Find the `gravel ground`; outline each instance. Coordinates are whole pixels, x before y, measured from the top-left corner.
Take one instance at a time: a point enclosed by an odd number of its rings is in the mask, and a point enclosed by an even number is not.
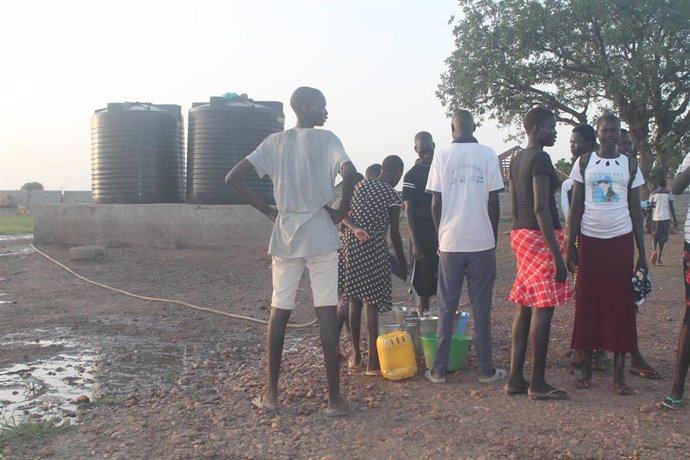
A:
[[[671,413],[659,410],[658,403],[670,389],[678,330],[683,311],[682,269],[680,263],[681,235],[672,235],[663,267],[653,267],[654,293],[641,310],[638,323],[641,351],[662,376],[661,381],[627,377],[634,394],[623,398],[613,393],[611,370],[595,373],[592,389],[577,390],[567,356],[574,306],[559,307],[554,315],[547,379],[570,392],[570,401],[534,402],[523,396],[509,397],[502,392],[502,384],[479,384],[473,354],[469,356],[467,369],[449,375],[448,384],[431,386],[423,377],[423,359],[416,377],[395,383],[342,368],[342,387],[355,406],[351,417],[331,420],[325,416],[325,381],[316,327],[289,330],[281,380],[281,408],[277,414],[261,414],[249,401],[264,390],[264,326],[170,304],[145,301],[110,292],[83,282],[36,253],[0,257],[0,282],[0,337],[23,337],[22,342],[4,342],[0,356],[0,371],[56,352],[54,347],[33,348],[30,344],[60,338],[75,341],[95,351],[89,402],[78,405],[69,415],[74,427],[38,440],[17,440],[4,447],[3,458],[413,458],[676,458],[689,456],[690,410],[684,409]],[[41,249],[89,279],[139,294],[178,300],[266,320],[270,298],[270,260],[262,247],[240,247],[209,250],[112,249],[104,261],[69,262],[67,248],[49,247]],[[501,236],[493,315],[495,365],[508,368],[513,307],[506,299],[515,271],[507,236]],[[298,293],[299,306],[292,318],[300,324],[314,319],[307,283]],[[394,300],[402,305],[411,302],[402,284],[394,283]]]

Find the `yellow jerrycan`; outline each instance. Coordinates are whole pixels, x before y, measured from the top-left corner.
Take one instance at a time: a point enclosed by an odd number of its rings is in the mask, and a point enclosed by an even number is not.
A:
[[[389,380],[400,380],[412,377],[417,374],[417,365],[413,342],[411,337],[407,332],[401,331],[394,331],[378,337],[376,342],[380,364],[382,376]]]

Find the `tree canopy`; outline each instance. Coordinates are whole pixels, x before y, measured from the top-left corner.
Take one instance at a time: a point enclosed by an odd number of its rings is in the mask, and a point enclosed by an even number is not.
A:
[[[555,169],[556,169],[563,173],[564,175],[569,176],[572,169],[572,162],[568,159],[559,159],[554,165]]]
[[[42,191],[44,190],[44,186],[39,182],[26,182],[20,189],[20,191],[30,192],[33,191]]]
[[[448,109],[465,108],[472,110],[479,119],[494,119],[502,126],[521,126],[522,115],[534,105],[544,105],[555,111],[558,121],[574,125],[592,121],[604,110],[613,110],[626,123],[640,154],[640,167],[647,175],[656,159],[656,168],[667,170],[675,168],[690,144],[690,1],[684,0],[498,0],[459,0],[461,14],[452,20],[456,49],[446,61],[447,69],[442,76],[437,95]]]

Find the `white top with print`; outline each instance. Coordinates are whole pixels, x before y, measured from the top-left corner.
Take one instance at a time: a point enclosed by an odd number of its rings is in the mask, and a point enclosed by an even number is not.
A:
[[[436,151],[432,162],[426,187],[427,192],[439,192],[442,198],[441,219],[438,232],[440,252],[477,252],[491,249],[496,246],[492,227],[488,212],[488,200],[490,192],[504,189],[498,158],[494,150],[487,146],[476,143],[454,143]]]
[[[585,178],[584,182],[580,170],[581,156],[573,167],[570,176],[573,180],[585,185],[585,208],[581,225],[581,233],[586,236],[603,239],[609,239],[632,232],[632,223],[628,206],[628,187],[630,175],[627,155],[620,155],[615,158],[601,158],[596,153],[592,153],[585,170]],[[634,189],[645,183],[639,168],[631,186]]]

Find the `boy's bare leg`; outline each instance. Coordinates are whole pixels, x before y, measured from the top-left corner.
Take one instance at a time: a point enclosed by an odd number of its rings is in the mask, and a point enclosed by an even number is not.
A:
[[[272,307],[270,313],[267,331],[267,339],[266,343],[267,351],[267,370],[268,388],[262,400],[263,404],[268,408],[276,408],[278,399],[278,384],[282,354],[287,324],[291,315],[292,310],[281,309]]]
[[[337,307],[335,306],[324,306],[315,308],[319,326],[320,338],[323,351],[327,379],[328,393],[328,408],[338,410],[347,408],[348,404],[347,400],[341,395],[339,384],[340,377],[339,373],[340,369],[339,354],[338,320],[337,315]]]

